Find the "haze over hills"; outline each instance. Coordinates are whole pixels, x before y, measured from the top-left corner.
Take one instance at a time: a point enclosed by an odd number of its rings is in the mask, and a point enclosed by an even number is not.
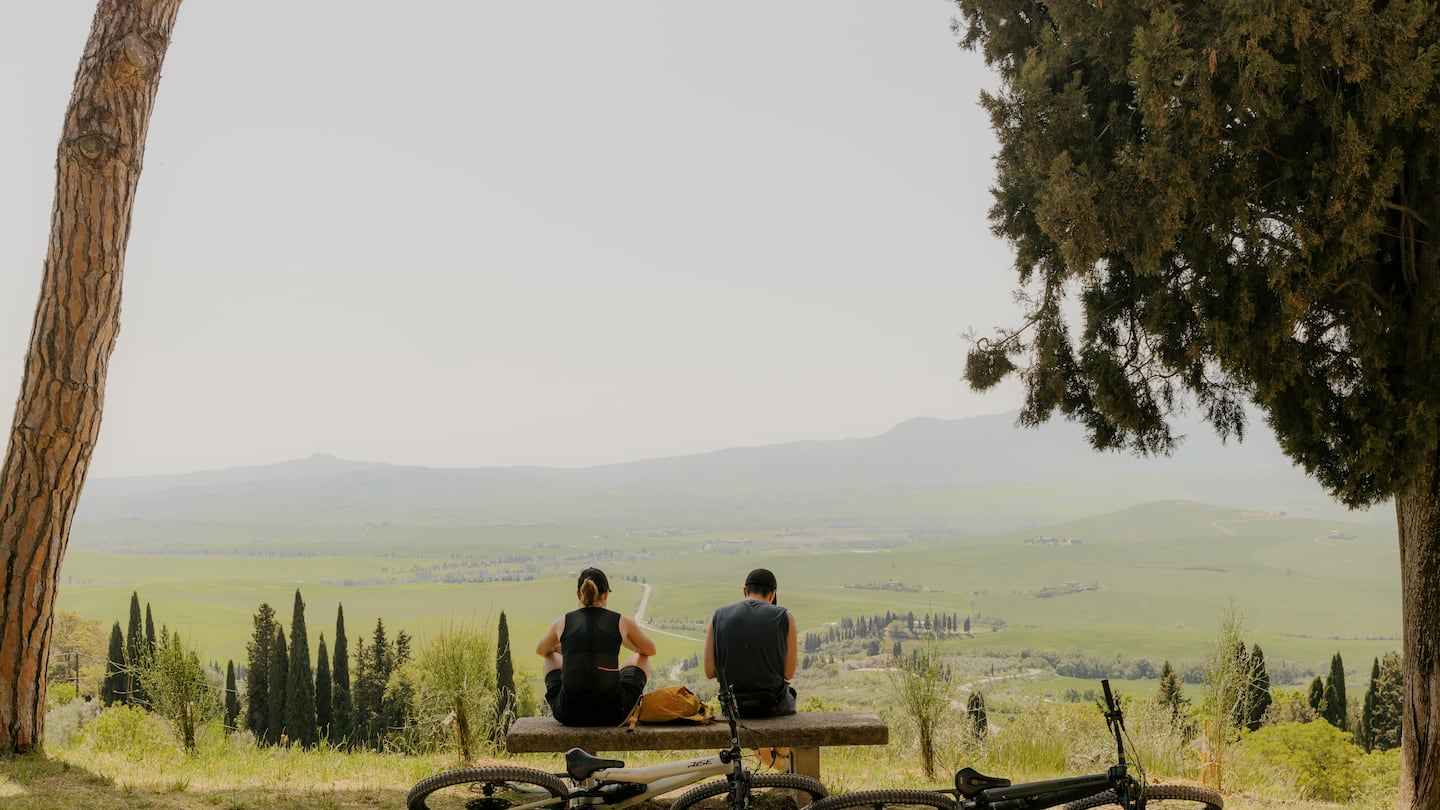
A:
[[[1282,454],[1264,425],[1253,425],[1245,442],[1223,444],[1199,422],[1184,426],[1188,437],[1173,458],[1143,458],[1091,450],[1079,426],[1056,421],[1037,429],[1020,429],[1013,413],[956,420],[914,418],[879,436],[831,441],[805,441],[574,469],[528,467],[448,469],[341,460],[323,455],[271,465],[158,477],[97,479],[88,483],[77,513],[77,524],[122,520],[353,525],[380,523],[433,526],[574,523],[625,528],[890,527],[974,533],[1041,525],[1157,500],[1181,500],[1345,520],[1394,521],[1388,508],[1353,514],[1335,503]]]

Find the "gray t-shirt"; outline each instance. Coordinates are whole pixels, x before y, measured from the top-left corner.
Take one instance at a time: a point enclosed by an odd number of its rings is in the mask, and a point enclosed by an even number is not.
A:
[[[712,620],[714,630],[715,660],[718,672],[742,703],[742,714],[746,697],[754,695],[774,696],[774,704],[758,712],[764,714],[786,714],[794,711],[793,691],[789,689],[784,675],[790,616],[785,608],[749,598],[718,608]]]

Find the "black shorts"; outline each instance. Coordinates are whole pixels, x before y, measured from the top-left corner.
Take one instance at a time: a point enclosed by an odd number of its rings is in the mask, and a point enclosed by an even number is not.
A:
[[[598,695],[567,695],[563,687],[561,670],[553,670],[545,675],[545,699],[557,721],[566,726],[617,726],[629,713],[646,687],[648,677],[644,670],[633,666],[620,668],[616,692]]]

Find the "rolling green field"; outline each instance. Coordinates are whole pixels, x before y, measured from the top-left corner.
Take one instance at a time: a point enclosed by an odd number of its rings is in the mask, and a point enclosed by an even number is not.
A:
[[[524,653],[553,618],[573,606],[573,575],[585,565],[596,564],[611,574],[613,608],[632,613],[650,585],[647,618],[655,624],[660,663],[696,654],[710,611],[738,596],[745,572],[758,565],[774,569],[780,579],[780,601],[796,613],[803,632],[824,633],[842,618],[886,613],[970,617],[974,633],[950,643],[968,652],[1078,651],[1099,659],[1194,661],[1202,657],[1225,603],[1232,599],[1244,614],[1248,641],[1261,644],[1273,669],[1283,662],[1297,670],[1322,670],[1336,650],[1358,674],[1373,657],[1400,646],[1398,561],[1394,526],[1332,522],[1165,501],[1044,528],[986,536],[964,536],[902,528],[654,529],[632,531],[576,525],[458,526],[195,523],[129,520],[77,524],[61,573],[58,607],[111,623],[125,619],[132,590],[151,606],[156,620],[190,637],[208,660],[243,662],[253,611],[267,601],[287,625],[296,588],[303,591],[312,645],[322,631],[332,640],[336,606],[343,604],[351,644],[382,618],[391,633],[401,628],[419,640],[451,623],[492,623],[505,610],[517,651]]]

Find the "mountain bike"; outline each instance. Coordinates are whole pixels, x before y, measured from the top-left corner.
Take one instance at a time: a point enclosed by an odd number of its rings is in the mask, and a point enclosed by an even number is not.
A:
[[[1150,805],[1160,805],[1166,810],[1223,810],[1223,799],[1219,794],[1204,788],[1176,785],[1150,785],[1130,774],[1127,764],[1123,713],[1111,690],[1108,680],[1101,680],[1106,706],[1103,715],[1116,740],[1117,760],[1106,772],[1015,784],[1006,778],[985,776],[969,766],[955,773],[953,789],[934,790],[912,789],[876,789],[839,794],[815,801],[807,810],[933,808],[937,810],[1036,810],[1063,806],[1064,810],[1081,810],[1115,804],[1126,810],[1141,810]]]
[[[733,693],[722,687],[719,700],[730,729],[730,747],[713,755],[628,769],[622,760],[601,758],[576,747],[565,752],[565,772],[550,773],[524,766],[490,766],[463,768],[431,776],[417,783],[406,796],[407,810],[448,810],[462,807],[468,810],[588,810],[596,807],[619,810],[715,776],[725,777],[690,789],[674,800],[670,810],[686,810],[703,801],[725,795],[728,810],[748,810],[755,792],[773,790],[806,793],[815,801],[829,794],[821,782],[813,777],[790,773],[754,773],[746,767],[739,740]]]

